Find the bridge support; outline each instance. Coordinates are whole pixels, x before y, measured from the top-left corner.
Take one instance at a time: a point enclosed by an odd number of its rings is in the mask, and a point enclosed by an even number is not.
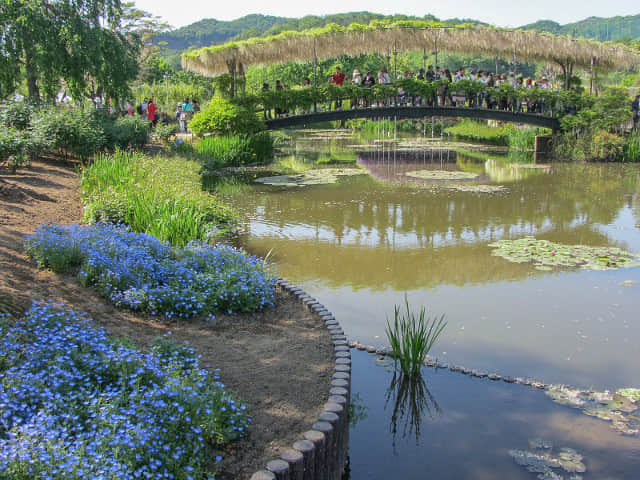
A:
[[[535,156],[536,162],[540,157],[540,159],[545,158],[552,153],[552,142],[553,138],[552,135],[537,135],[535,138]]]

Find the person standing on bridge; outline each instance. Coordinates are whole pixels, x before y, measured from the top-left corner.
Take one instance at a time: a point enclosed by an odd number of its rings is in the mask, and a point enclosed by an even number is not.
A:
[[[343,86],[346,75],[342,72],[340,67],[336,65],[336,71],[331,78],[330,83],[337,86]],[[336,99],[335,104],[335,110],[341,109],[342,105],[342,99]]]
[[[638,125],[638,123],[640,116],[640,95],[636,95],[631,105],[631,109],[633,113],[633,129],[636,130]]]

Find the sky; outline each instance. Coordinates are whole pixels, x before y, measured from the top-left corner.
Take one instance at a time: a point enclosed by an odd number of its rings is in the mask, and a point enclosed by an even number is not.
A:
[[[233,20],[251,13],[298,18],[308,15],[323,15],[356,11],[367,11],[385,14],[403,14],[421,16],[432,14],[441,19],[458,18],[469,18],[486,22],[500,27],[515,27],[534,22],[541,19],[550,19],[562,24],[571,23],[591,16],[606,17],[640,14],[640,4],[635,0],[490,0],[456,0],[450,1],[386,0],[319,0],[315,1],[275,0],[252,1],[242,0],[229,1],[219,0],[134,0],[137,7],[160,17],[174,27],[181,27],[205,18],[214,18],[218,20]]]

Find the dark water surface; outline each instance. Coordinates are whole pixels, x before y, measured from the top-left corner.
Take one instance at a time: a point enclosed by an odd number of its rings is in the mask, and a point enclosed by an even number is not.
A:
[[[616,246],[640,255],[640,168],[635,165],[551,163],[542,169],[521,167],[492,152],[457,152],[451,148],[425,149],[419,141],[407,140],[394,148],[377,140],[357,148],[355,138],[334,139],[308,134],[291,147],[297,160],[329,162],[356,160],[370,175],[348,177],[336,184],[295,188],[258,187],[231,200],[248,221],[238,240],[251,253],[270,254],[281,276],[299,285],[335,314],[349,338],[377,346],[386,346],[385,322],[407,293],[411,306],[445,314],[449,325],[431,354],[452,363],[487,371],[600,390],[640,386],[640,267],[603,271],[572,269],[536,270],[532,264],[517,264],[492,255],[491,242],[530,235],[568,245]],[[389,429],[389,411],[383,408],[391,374],[366,355],[355,354],[352,380],[370,414],[351,431],[352,478],[495,478],[498,471],[506,478],[536,478],[514,463],[507,453],[509,448],[526,449],[528,440],[548,433],[554,443],[579,450],[591,464],[584,478],[640,478],[640,472],[639,444],[612,431],[606,423],[549,401],[544,393],[519,386],[426,370],[426,384],[444,413],[432,419],[425,412],[418,446],[414,438],[396,438],[395,453]],[[508,190],[501,193],[478,193],[444,188],[444,180],[419,181],[404,174],[418,169],[476,173],[478,178],[463,184],[501,185]]]
[[[426,388],[423,396],[417,395],[409,401],[396,403],[401,385],[393,384],[394,372],[377,364],[373,357],[363,352],[355,352],[352,357],[353,363],[352,392],[367,417],[350,429],[350,480],[371,479],[468,479],[480,480],[501,479],[535,479],[536,475],[517,465],[509,454],[512,449],[531,451],[530,440],[543,439],[553,443],[552,453],[568,446],[581,455],[587,471],[581,475],[586,479],[637,479],[640,465],[640,439],[622,436],[610,429],[607,423],[550,401],[543,391],[515,384],[508,384],[425,368],[423,376]],[[565,478],[571,475],[554,470]],[[416,412],[418,421],[411,415]]]

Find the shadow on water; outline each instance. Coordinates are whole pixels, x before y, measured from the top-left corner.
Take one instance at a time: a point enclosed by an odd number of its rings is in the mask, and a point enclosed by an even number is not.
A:
[[[398,428],[400,427],[402,440],[413,435],[417,446],[419,445],[421,436],[421,425],[426,415],[431,421],[442,415],[442,410],[428,388],[422,374],[413,376],[408,375],[395,368],[386,395],[385,411],[387,406],[391,405],[390,430],[393,440],[394,452],[396,445],[396,439],[398,435]]]

